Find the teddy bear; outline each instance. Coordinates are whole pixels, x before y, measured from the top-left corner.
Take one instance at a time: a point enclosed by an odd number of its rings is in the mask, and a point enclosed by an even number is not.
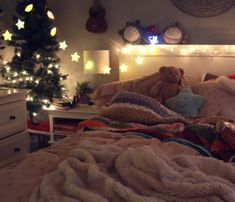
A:
[[[181,86],[182,71],[180,69],[173,66],[161,66],[159,70],[160,75],[160,79],[157,83],[153,85],[150,91],[150,95],[158,101],[163,104],[165,103],[165,99],[166,100],[177,95],[180,91],[182,87]]]

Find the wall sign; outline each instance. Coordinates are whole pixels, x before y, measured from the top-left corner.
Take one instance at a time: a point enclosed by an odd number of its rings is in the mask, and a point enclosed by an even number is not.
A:
[[[171,0],[174,5],[183,12],[190,15],[198,17],[209,17],[218,15],[223,13],[227,11],[232,8],[235,4],[235,0]]]

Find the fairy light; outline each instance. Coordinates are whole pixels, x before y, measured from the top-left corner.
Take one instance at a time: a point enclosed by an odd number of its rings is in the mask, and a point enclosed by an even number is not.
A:
[[[38,115],[36,114],[38,113],[34,112],[32,114],[34,117]]]
[[[138,66],[139,65],[143,64],[144,59],[142,58],[144,57],[138,57],[140,56],[136,57],[135,62]]]
[[[52,68],[53,66],[54,65],[50,64],[49,63],[48,68]]]
[[[121,66],[119,68],[122,73],[124,73],[128,71],[128,66],[125,64],[121,64]]]
[[[25,70],[23,71],[22,72],[23,75],[27,75],[28,74]]]

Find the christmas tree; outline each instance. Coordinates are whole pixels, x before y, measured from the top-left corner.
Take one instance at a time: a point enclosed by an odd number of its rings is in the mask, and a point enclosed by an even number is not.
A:
[[[14,22],[12,37],[10,32],[4,34],[4,38],[10,42],[8,44],[15,47],[15,54],[10,62],[2,69],[2,74],[6,82],[5,81],[4,86],[23,89],[30,89],[27,98],[27,108],[31,115],[33,114],[43,107],[47,107],[54,98],[59,98],[63,97],[64,91],[64,87],[61,83],[62,80],[66,79],[67,75],[62,75],[59,71],[59,57],[56,55],[59,50],[59,43],[56,36],[56,28],[53,24],[54,16],[51,10],[48,8],[46,0],[18,0],[16,4],[16,11],[17,15],[12,17]]]
[[[2,38],[0,40],[0,49],[4,49],[5,48],[5,44]],[[3,30],[2,25],[3,27],[3,23],[1,20],[0,22],[0,32],[4,31]],[[1,7],[0,8],[0,16],[1,18],[4,14],[4,13]],[[1,54],[0,53],[1,67],[2,65],[2,61],[3,59]]]

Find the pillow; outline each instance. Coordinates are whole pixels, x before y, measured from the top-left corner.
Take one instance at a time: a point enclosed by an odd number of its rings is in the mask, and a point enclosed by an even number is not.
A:
[[[199,116],[223,116],[235,120],[235,104],[234,99],[235,101],[235,96],[232,94],[225,91],[220,88],[216,80],[211,80],[205,82],[196,84],[193,88],[193,92],[200,95],[204,97],[205,101],[199,111]]]
[[[167,99],[165,103],[167,107],[168,107],[172,110],[183,115],[187,117],[197,117],[199,108],[201,107],[204,102],[204,100],[203,96],[198,95],[194,94],[190,88],[185,88],[181,90],[178,95],[171,98]]]
[[[225,91],[234,95],[235,95],[235,80],[228,78],[230,77],[224,76],[219,76],[216,80],[217,83],[220,88]]]
[[[106,107],[102,107],[101,110],[100,115],[114,120],[126,122],[132,122],[144,124],[149,125],[166,122],[180,121],[185,122],[184,118],[178,114],[168,109],[152,98],[147,96],[135,93],[127,92],[122,92],[115,95],[111,101],[110,105]]]

